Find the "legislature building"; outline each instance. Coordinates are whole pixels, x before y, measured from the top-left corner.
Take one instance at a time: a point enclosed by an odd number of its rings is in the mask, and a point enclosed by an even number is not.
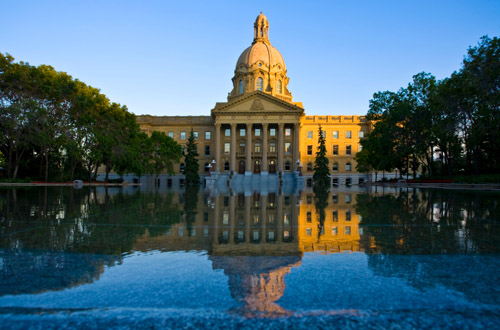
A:
[[[216,103],[209,116],[156,116],[144,115],[136,117],[141,130],[149,134],[153,131],[162,131],[183,146],[183,151],[192,128],[197,140],[201,175],[211,175],[221,178],[232,178],[239,175],[278,176],[297,175],[301,172],[307,180],[312,175],[318,139],[318,129],[320,124],[326,139],[327,155],[329,160],[333,185],[347,185],[363,183],[368,179],[367,175],[356,172],[355,154],[360,150],[359,140],[369,132],[370,124],[364,116],[307,116],[301,102],[294,101],[291,93],[288,89],[289,80],[284,59],[278,50],[271,45],[269,38],[269,24],[267,18],[261,12],[254,24],[254,36],[252,44],[239,56],[232,80],[233,85],[226,102]],[[175,166],[176,177],[182,176],[184,165],[182,158],[180,163]]]

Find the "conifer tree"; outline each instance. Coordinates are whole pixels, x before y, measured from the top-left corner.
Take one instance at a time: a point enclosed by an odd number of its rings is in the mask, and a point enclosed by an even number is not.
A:
[[[190,134],[186,147],[185,166],[184,172],[186,179],[186,185],[196,185],[200,184],[200,178],[198,173],[199,169],[199,165],[197,157],[198,157],[197,147],[193,130],[192,128]]]
[[[329,162],[326,154],[325,137],[320,124],[319,124],[318,133],[318,144],[315,161],[314,168],[313,180],[315,184],[326,186],[330,185]]]

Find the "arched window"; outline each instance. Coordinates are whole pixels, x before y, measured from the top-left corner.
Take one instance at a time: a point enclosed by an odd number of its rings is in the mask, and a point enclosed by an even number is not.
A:
[[[278,80],[277,85],[277,92],[278,94],[282,94],[282,81],[280,80]]]
[[[347,163],[346,166],[346,171],[351,171],[351,163]]]
[[[263,91],[263,78],[258,77],[260,78],[257,79],[256,90]]]
[[[335,172],[339,171],[338,170],[338,163],[336,162],[334,163],[333,164],[332,170]]]
[[[239,90],[239,94],[243,94],[243,82],[241,79],[239,82],[239,88],[238,86]]]
[[[225,171],[229,171],[229,162],[225,162],[224,165],[224,169]]]
[[[313,165],[310,161],[308,164],[307,162],[307,166],[306,168],[308,172],[311,172],[313,169]]]

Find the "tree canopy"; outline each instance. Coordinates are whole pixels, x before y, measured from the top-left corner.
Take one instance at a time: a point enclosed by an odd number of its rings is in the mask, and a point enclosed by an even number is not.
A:
[[[372,132],[361,141],[362,149],[356,156],[357,168],[359,172],[399,170],[401,174],[414,173],[419,169],[426,175],[451,175],[455,173],[500,173],[500,93],[500,39],[496,37],[492,39],[484,36],[476,47],[470,47],[459,71],[454,73],[448,78],[438,81],[431,74],[423,72],[416,74],[406,88],[401,88],[398,92],[385,91],[375,93],[370,103],[367,118],[375,123]]]

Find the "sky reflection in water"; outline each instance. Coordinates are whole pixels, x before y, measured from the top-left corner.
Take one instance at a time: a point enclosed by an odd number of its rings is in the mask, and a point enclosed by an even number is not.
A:
[[[55,311],[93,310],[89,314],[98,320],[108,313],[165,320],[170,314],[226,317],[261,318],[303,318],[341,317],[360,322],[370,320],[380,325],[388,318],[402,318],[412,326],[425,326],[427,319],[440,320],[447,314],[456,324],[498,324],[500,311],[500,273],[499,194],[491,193],[447,191],[441,190],[382,192],[335,191],[323,197],[307,191],[286,196],[277,194],[218,196],[196,191],[158,192],[128,188],[124,190],[49,188],[1,189],[0,214],[2,222],[0,241],[0,317],[3,321],[43,319]]]

